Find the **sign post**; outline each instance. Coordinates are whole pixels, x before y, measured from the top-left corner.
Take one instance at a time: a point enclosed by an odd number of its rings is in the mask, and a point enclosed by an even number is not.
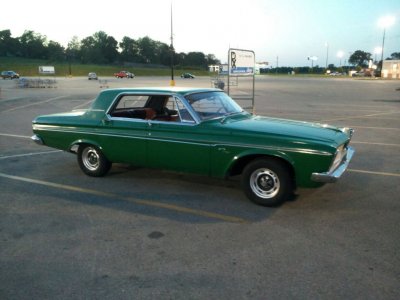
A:
[[[56,74],[55,73],[55,69],[54,66],[39,66],[39,74],[52,75]]]
[[[228,71],[227,88],[228,96],[230,93],[230,77],[252,77],[252,94],[249,99],[249,97],[244,98],[240,98],[240,100],[251,100],[251,107],[244,107],[248,109],[251,109],[254,114],[255,110],[254,102],[255,88],[255,55],[254,51],[248,50],[238,49],[234,49],[230,48],[228,54]]]

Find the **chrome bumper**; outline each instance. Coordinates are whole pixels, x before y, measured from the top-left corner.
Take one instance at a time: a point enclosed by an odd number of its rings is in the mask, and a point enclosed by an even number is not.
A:
[[[319,173],[312,173],[311,178],[312,181],[326,183],[333,183],[337,181],[345,171],[346,170],[355,151],[353,147],[348,147],[347,152],[347,154],[345,158],[339,166],[334,170],[329,172]]]
[[[36,134],[32,136],[31,139],[31,140],[40,145],[44,145],[44,143],[42,139],[37,135]]]

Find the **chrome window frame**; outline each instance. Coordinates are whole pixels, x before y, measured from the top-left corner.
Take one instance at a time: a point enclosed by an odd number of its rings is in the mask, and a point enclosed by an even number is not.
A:
[[[121,120],[133,122],[143,122],[151,124],[156,123],[171,124],[191,125],[195,125],[199,124],[201,120],[199,118],[196,113],[191,106],[190,106],[185,98],[179,94],[174,93],[162,92],[143,92],[137,91],[129,92],[131,91],[126,91],[118,94],[111,103],[107,110],[106,109],[105,115],[108,121],[117,120]],[[160,96],[173,97],[175,102],[175,98],[179,99],[185,107],[190,115],[194,121],[183,121],[179,113],[180,122],[157,120],[148,120],[132,118],[120,117],[115,117],[111,115],[111,112],[115,107],[120,100],[124,95],[143,96]]]

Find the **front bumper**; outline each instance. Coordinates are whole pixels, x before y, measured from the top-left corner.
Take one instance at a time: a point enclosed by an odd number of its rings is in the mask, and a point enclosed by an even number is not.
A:
[[[36,134],[32,136],[31,139],[33,141],[37,144],[42,145],[44,145],[44,143],[42,139],[37,135]]]
[[[326,183],[333,183],[337,181],[345,171],[346,170],[355,151],[352,147],[348,147],[346,156],[341,163],[336,169],[329,172],[319,173],[312,173],[311,178],[312,181]]]

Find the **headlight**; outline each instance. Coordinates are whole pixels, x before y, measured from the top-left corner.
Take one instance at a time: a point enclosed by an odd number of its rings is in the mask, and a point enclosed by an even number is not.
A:
[[[347,134],[351,139],[352,135],[353,137],[354,129],[346,127],[340,129],[343,133]]]
[[[337,150],[331,167],[330,170],[335,170],[341,163],[346,156],[347,152],[347,147],[346,149],[345,145],[341,145]]]

